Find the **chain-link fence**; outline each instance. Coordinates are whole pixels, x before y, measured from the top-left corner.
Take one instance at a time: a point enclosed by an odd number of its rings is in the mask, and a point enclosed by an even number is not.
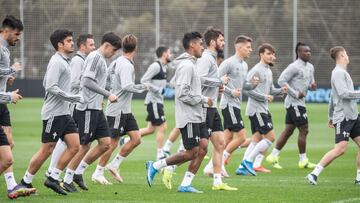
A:
[[[98,46],[103,34],[109,31],[114,31],[123,36],[128,33],[134,33],[139,39],[139,51],[135,60],[136,76],[138,80],[155,57],[154,51],[158,45],[170,46],[175,56],[183,52],[181,41],[184,32],[195,31],[203,32],[209,26],[213,26],[223,29],[226,37],[226,57],[234,53],[233,42],[236,36],[240,34],[248,35],[254,39],[252,56],[248,61],[249,67],[255,65],[258,60],[256,50],[257,46],[264,42],[268,42],[274,45],[277,50],[277,63],[273,70],[275,79],[280,73],[294,58],[294,43],[301,41],[307,43],[312,49],[312,62],[316,69],[316,78],[319,85],[329,85],[330,72],[334,65],[328,54],[329,50],[332,46],[341,45],[347,49],[350,56],[351,63],[349,69],[356,85],[360,85],[360,69],[355,68],[360,62],[360,51],[358,47],[360,30],[357,25],[360,19],[360,13],[356,11],[360,6],[360,1],[348,0],[275,0],[271,1],[253,0],[201,0],[197,1],[189,0],[75,0],[71,1],[63,0],[0,0],[1,4],[0,10],[1,18],[7,14],[11,14],[22,18],[25,25],[24,35],[20,46],[12,48],[12,58],[23,63],[25,68],[20,77],[32,79],[41,79],[45,72],[48,60],[54,51],[49,41],[49,36],[56,28],[66,28],[74,31],[75,39],[79,34],[88,33],[93,33]]]

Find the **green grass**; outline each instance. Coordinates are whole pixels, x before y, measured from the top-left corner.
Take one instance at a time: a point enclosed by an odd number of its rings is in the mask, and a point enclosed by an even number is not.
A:
[[[201,171],[206,163],[203,163],[193,182],[194,186],[204,191],[204,194],[177,194],[176,189],[167,190],[162,184],[160,175],[156,177],[153,187],[148,187],[145,178],[145,161],[154,159],[156,154],[156,148],[154,136],[145,137],[142,143],[125,161],[121,166],[121,174],[126,182],[122,184],[115,184],[111,186],[104,186],[92,183],[90,177],[95,168],[95,163],[91,165],[85,174],[85,180],[90,188],[88,192],[80,192],[61,197],[43,186],[44,174],[49,162],[45,163],[34,179],[33,185],[38,188],[39,195],[16,200],[16,202],[133,202],[259,202],[330,202],[344,200],[360,201],[360,188],[354,185],[356,167],[355,160],[357,149],[354,143],[350,142],[349,148],[346,154],[338,159],[321,174],[318,186],[311,186],[303,179],[310,170],[301,170],[297,168],[298,154],[296,141],[297,135],[295,134],[285,147],[281,156],[281,163],[284,168],[283,170],[275,170],[270,174],[260,174],[256,177],[238,177],[234,173],[245,150],[237,150],[231,160],[230,164],[227,169],[231,176],[226,182],[239,188],[239,191],[231,192],[215,192],[211,190],[212,179],[204,176]],[[14,167],[15,175],[18,181],[22,178],[30,159],[39,147],[41,138],[41,128],[40,111],[42,103],[42,99],[31,99],[27,98],[15,105],[9,105],[11,113],[15,146],[14,152],[15,162]],[[315,163],[334,145],[334,135],[333,130],[327,128],[327,104],[308,104],[308,115],[310,122],[310,133],[308,137],[308,146],[307,154]],[[285,112],[282,103],[270,104],[277,136],[284,127],[284,118]],[[142,101],[133,101],[133,107],[134,113],[140,127],[145,127],[146,111]],[[174,125],[174,104],[171,100],[164,104],[169,127],[168,133]],[[180,184],[187,164],[178,168],[173,180],[174,189]],[[5,182],[1,178],[0,183],[0,202],[7,202]],[[248,119],[243,115],[248,133],[250,132]],[[109,180],[112,180],[109,174],[106,174]],[[177,143],[173,148],[177,149]],[[265,167],[271,167],[265,163]]]

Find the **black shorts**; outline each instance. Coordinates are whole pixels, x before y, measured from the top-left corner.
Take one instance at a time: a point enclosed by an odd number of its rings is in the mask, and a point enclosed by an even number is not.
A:
[[[252,133],[253,134],[257,132],[260,132],[260,134],[266,134],[272,130],[273,130],[273,125],[271,115],[268,111],[268,114],[264,113],[257,113],[254,115],[249,117],[251,123],[251,127]]]
[[[222,125],[221,118],[216,108],[205,108],[206,112],[206,129],[209,137],[210,137],[212,132],[214,132],[223,131],[223,127]]]
[[[182,137],[184,147],[186,150],[190,150],[195,147],[199,146],[200,140],[200,139],[204,138],[208,139],[206,127],[205,123],[188,123],[184,128],[180,128],[180,130]]]
[[[75,110],[75,117],[76,115],[75,122],[77,123],[79,130],[80,140],[80,144],[82,145],[86,145],[95,140],[101,138],[106,137],[110,137],[110,133],[107,121],[106,120],[105,116],[102,110],[98,110],[88,109],[84,111]]]
[[[337,123],[334,125],[335,129],[335,143],[338,143],[342,141],[349,141],[349,137],[353,139],[356,137],[360,136],[360,114],[356,120],[345,120],[345,119],[341,122]]]
[[[57,142],[59,138],[63,140],[65,135],[73,133],[78,133],[78,129],[74,120],[70,115],[64,115],[60,116],[57,116],[51,117],[47,120],[43,120],[42,139],[42,143]]]
[[[9,145],[10,145],[8,141],[7,137],[3,129],[0,127],[0,146]]]
[[[153,126],[159,126],[166,122],[164,113],[164,109],[163,104],[157,103],[151,103],[147,104],[147,109],[148,115],[146,119],[146,121],[151,122]]]
[[[128,113],[130,114],[121,114],[121,116],[114,117],[110,116],[107,116],[107,120],[110,130],[112,139],[113,138],[121,137],[131,131],[135,131],[139,130],[139,128],[135,119],[132,113]]]
[[[0,126],[11,126],[10,113],[6,104],[0,104]]]
[[[292,124],[296,126],[297,127],[301,127],[307,125],[308,125],[308,120],[306,110],[306,108],[302,106],[290,106],[290,107],[286,109],[286,124]]]
[[[224,120],[224,129],[227,129],[233,132],[238,132],[245,128],[244,125],[244,123],[241,116],[241,112],[239,108],[234,107],[230,106],[228,106],[224,109],[222,109],[222,113]]]

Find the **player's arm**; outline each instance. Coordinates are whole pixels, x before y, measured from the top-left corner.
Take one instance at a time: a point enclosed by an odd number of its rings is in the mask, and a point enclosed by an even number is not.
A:
[[[141,79],[140,82],[144,85],[149,89],[149,91],[156,93],[161,93],[163,89],[156,86],[151,83],[152,78],[160,72],[160,66],[157,62],[152,64],[151,64]]]
[[[270,94],[274,96],[277,96],[282,95],[288,91],[288,87],[286,86],[279,88],[277,88],[273,85],[275,84],[272,84],[270,90]]]
[[[255,89],[247,90],[243,90],[243,93],[247,95],[249,97],[255,100],[260,102],[264,102],[268,100],[268,95],[265,94],[258,91],[257,88],[253,88]],[[258,81],[260,79],[259,77],[259,73],[253,69],[249,71],[246,78],[245,83],[251,83],[250,81],[256,77],[257,77]]]
[[[278,81],[278,85],[281,87],[287,86],[288,88],[288,94],[293,97],[296,98],[300,98],[301,95],[299,91],[296,90],[287,83],[292,79],[292,78],[296,76],[297,72],[295,68],[291,68],[289,65],[281,74],[279,77]]]
[[[312,69],[311,81],[308,87],[309,90],[314,91],[317,89],[317,85],[315,79],[314,72],[314,68],[312,65],[311,69]]]
[[[70,64],[71,74],[71,89],[80,89],[80,83],[81,75],[84,63],[81,61],[79,61],[83,59],[75,59],[79,57],[77,57],[73,59]]]
[[[219,78],[213,78],[207,77],[209,73],[210,67],[214,66],[213,65],[210,60],[207,59],[202,57],[203,58],[198,59],[197,62],[196,67],[197,65],[197,72],[201,80],[201,84],[202,86],[213,87],[219,87],[223,85],[223,81]]]
[[[333,100],[332,94],[331,94],[329,99],[328,112],[328,125],[331,129],[332,128],[334,127],[332,122],[333,120],[334,105]]]
[[[360,99],[360,91],[358,90],[349,90],[346,83],[346,74],[342,72],[334,78],[333,83],[336,91],[341,99],[347,99],[351,100]]]

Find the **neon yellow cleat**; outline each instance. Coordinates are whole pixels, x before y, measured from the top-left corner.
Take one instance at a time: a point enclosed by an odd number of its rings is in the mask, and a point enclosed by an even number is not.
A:
[[[163,175],[162,180],[166,188],[170,190],[171,188],[172,190],[172,180],[173,172],[171,172],[166,168],[164,168],[163,171]]]
[[[298,161],[300,162],[298,164],[299,168],[304,169],[312,169],[316,167],[316,164],[310,162],[308,161],[310,160],[306,159],[302,161]]]
[[[279,156],[274,156],[270,154],[270,156],[269,154],[266,158],[266,161],[271,164],[272,164],[273,168],[280,169],[284,168],[279,164]]]
[[[228,186],[226,183],[223,183],[217,186],[213,186],[212,189],[213,190],[223,190],[232,191],[236,191],[239,189],[237,188]]]

